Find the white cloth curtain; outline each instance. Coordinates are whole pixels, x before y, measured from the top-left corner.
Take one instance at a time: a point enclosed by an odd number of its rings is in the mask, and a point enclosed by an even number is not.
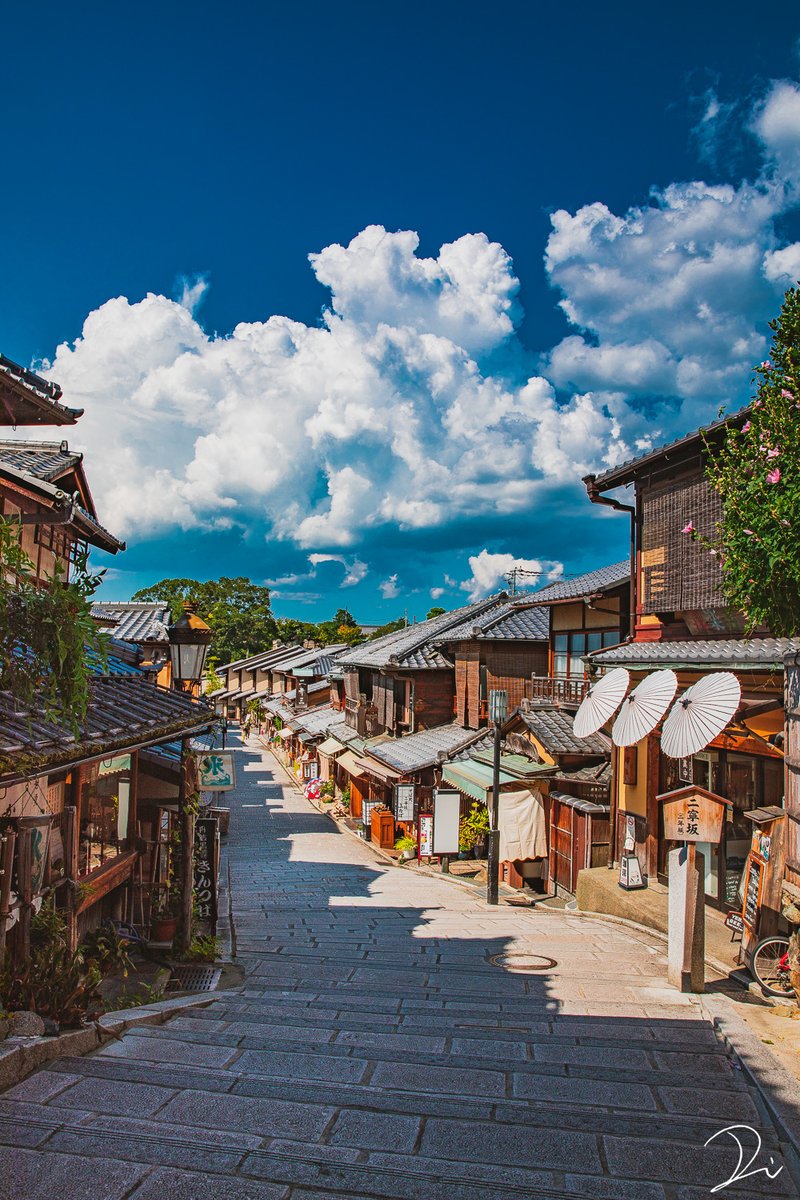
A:
[[[499,856],[501,861],[527,860],[547,857],[547,845],[545,809],[541,791],[526,789],[521,791],[501,792],[499,798]]]

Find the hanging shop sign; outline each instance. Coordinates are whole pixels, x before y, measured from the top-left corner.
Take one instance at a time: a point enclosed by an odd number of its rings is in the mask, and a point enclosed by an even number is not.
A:
[[[684,842],[700,842],[716,844],[721,840],[724,816],[732,807],[729,800],[696,786],[690,786],[657,796],[662,805],[665,839]]]
[[[212,751],[197,754],[198,788],[203,791],[216,791],[229,790],[235,787],[235,773],[233,755],[231,751]]]
[[[303,780],[308,781],[318,779],[319,775],[319,761],[315,759],[312,761],[304,761],[302,764],[302,770]]]
[[[28,830],[30,834],[29,865],[29,873],[28,884],[31,896],[35,897],[41,893],[45,885],[49,853],[49,844],[51,832],[52,816],[43,814],[36,816],[19,817],[17,824],[20,831]]]
[[[194,888],[194,900],[195,912],[200,920],[209,922],[213,931],[216,926],[218,910],[218,823],[216,818],[197,818],[195,830]]]
[[[395,784],[393,806],[395,819],[399,821],[412,822],[415,816],[415,800],[416,784]]]
[[[418,820],[418,855],[420,858],[433,856],[433,822],[434,818],[432,813],[420,813]]]
[[[432,842],[434,855],[456,855],[459,851],[459,831],[461,796],[459,792],[436,789],[434,793],[434,804]]]

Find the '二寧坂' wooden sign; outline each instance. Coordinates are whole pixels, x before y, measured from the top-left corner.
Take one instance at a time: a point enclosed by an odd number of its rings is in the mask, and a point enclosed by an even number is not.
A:
[[[724,816],[732,804],[724,798],[697,786],[688,786],[656,797],[663,807],[664,837],[668,840],[687,842],[701,842],[715,844],[721,840]]]

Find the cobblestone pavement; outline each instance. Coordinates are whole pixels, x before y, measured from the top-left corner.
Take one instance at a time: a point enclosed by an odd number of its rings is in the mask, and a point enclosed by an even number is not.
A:
[[[738,1155],[728,1135],[704,1148],[705,1140],[728,1123],[744,1123],[759,1131],[765,1145],[757,1165],[783,1165],[778,1136],[695,1002],[666,988],[663,946],[614,924],[502,907],[493,910],[457,884],[390,866],[307,804],[273,757],[252,747],[237,750],[239,780],[226,855],[236,955],[246,969],[245,985],[162,1025],[140,1027],[87,1058],[62,1058],[0,1097],[0,1198],[10,1200],[277,1200],[384,1197],[414,1200],[494,1200],[499,1197],[595,1197],[610,1200],[696,1200],[731,1175]],[[724,1193],[737,1197],[797,1195],[786,1168],[772,1182],[762,1173]],[[524,975],[491,964],[492,955],[531,953],[556,960],[548,971]]]

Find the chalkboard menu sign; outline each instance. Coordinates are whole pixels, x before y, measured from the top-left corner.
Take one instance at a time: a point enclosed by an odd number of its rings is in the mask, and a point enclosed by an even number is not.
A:
[[[394,790],[394,813],[396,820],[409,822],[414,820],[415,812],[415,784],[396,784]]]
[[[763,864],[756,859],[751,858],[749,864],[745,887],[745,893],[743,913],[743,918],[745,922],[752,930],[756,929],[757,919],[763,872]]]

